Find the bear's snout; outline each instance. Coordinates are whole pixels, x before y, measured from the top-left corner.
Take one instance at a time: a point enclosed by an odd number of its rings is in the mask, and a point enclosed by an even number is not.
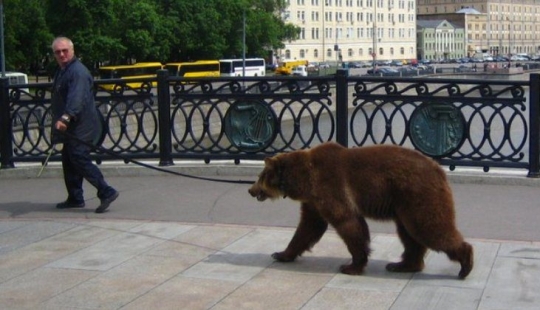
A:
[[[263,201],[267,199],[268,197],[261,189],[256,182],[248,191],[251,196],[254,197],[259,201]]]

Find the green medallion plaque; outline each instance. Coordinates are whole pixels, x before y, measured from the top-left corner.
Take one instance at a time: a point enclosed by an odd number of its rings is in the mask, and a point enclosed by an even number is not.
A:
[[[226,113],[224,119],[224,131],[231,144],[242,151],[249,152],[256,152],[267,148],[274,140],[277,133],[277,118],[273,110],[269,107],[267,103],[262,101],[238,101],[233,103]]]
[[[428,104],[424,103],[413,112],[410,119],[409,128],[411,139],[414,146],[424,154],[435,157],[441,157],[446,156],[452,153],[461,146],[465,138],[465,131],[466,123],[463,115],[459,109],[452,105],[448,104]]]

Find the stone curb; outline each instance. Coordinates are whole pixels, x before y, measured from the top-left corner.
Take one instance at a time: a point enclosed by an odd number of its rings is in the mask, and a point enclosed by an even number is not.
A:
[[[173,174],[175,172],[194,176],[213,177],[224,179],[229,177],[236,181],[239,176],[243,180],[251,180],[255,181],[263,166],[263,161],[251,161],[247,162],[243,162],[237,165],[233,163],[212,163],[206,164],[198,162],[189,162],[177,164],[170,166],[160,167],[157,162],[144,162],[156,168],[174,172],[170,174],[166,172],[156,170],[132,164],[125,164],[122,162],[110,162],[99,165],[100,169],[106,177],[127,177],[168,176],[181,177]],[[451,171],[444,167],[447,173],[449,182],[459,184],[477,184],[496,185],[540,187],[540,178],[535,178],[527,177],[526,170],[503,169],[497,170],[493,169],[489,172],[484,172],[480,169],[458,169]],[[9,169],[0,169],[0,179],[28,179],[37,178],[41,169],[41,165],[27,165]],[[62,173],[61,164],[55,162],[48,165],[39,178],[62,178]]]

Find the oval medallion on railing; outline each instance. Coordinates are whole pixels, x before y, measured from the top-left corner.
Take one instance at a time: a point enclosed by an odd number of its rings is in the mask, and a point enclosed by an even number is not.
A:
[[[424,103],[413,112],[410,119],[409,128],[411,139],[414,146],[420,151],[427,155],[435,157],[444,157],[456,151],[463,143],[465,139],[465,130],[466,124],[465,119],[461,111],[451,104],[432,104]]]
[[[241,151],[248,152],[256,152],[266,149],[274,140],[277,133],[277,118],[274,112],[266,102],[253,100],[249,101],[242,100],[234,102],[227,111],[224,118],[224,132],[231,143]]]

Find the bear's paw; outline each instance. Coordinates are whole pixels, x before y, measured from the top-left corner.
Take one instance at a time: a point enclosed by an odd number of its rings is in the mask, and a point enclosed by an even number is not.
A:
[[[390,272],[418,272],[424,269],[424,262],[412,264],[414,263],[401,262],[397,262],[399,263],[390,263],[386,265],[386,270]]]
[[[287,255],[285,252],[285,251],[281,252],[277,252],[272,254],[271,257],[280,262],[291,262],[295,260],[296,258],[296,256]]]

